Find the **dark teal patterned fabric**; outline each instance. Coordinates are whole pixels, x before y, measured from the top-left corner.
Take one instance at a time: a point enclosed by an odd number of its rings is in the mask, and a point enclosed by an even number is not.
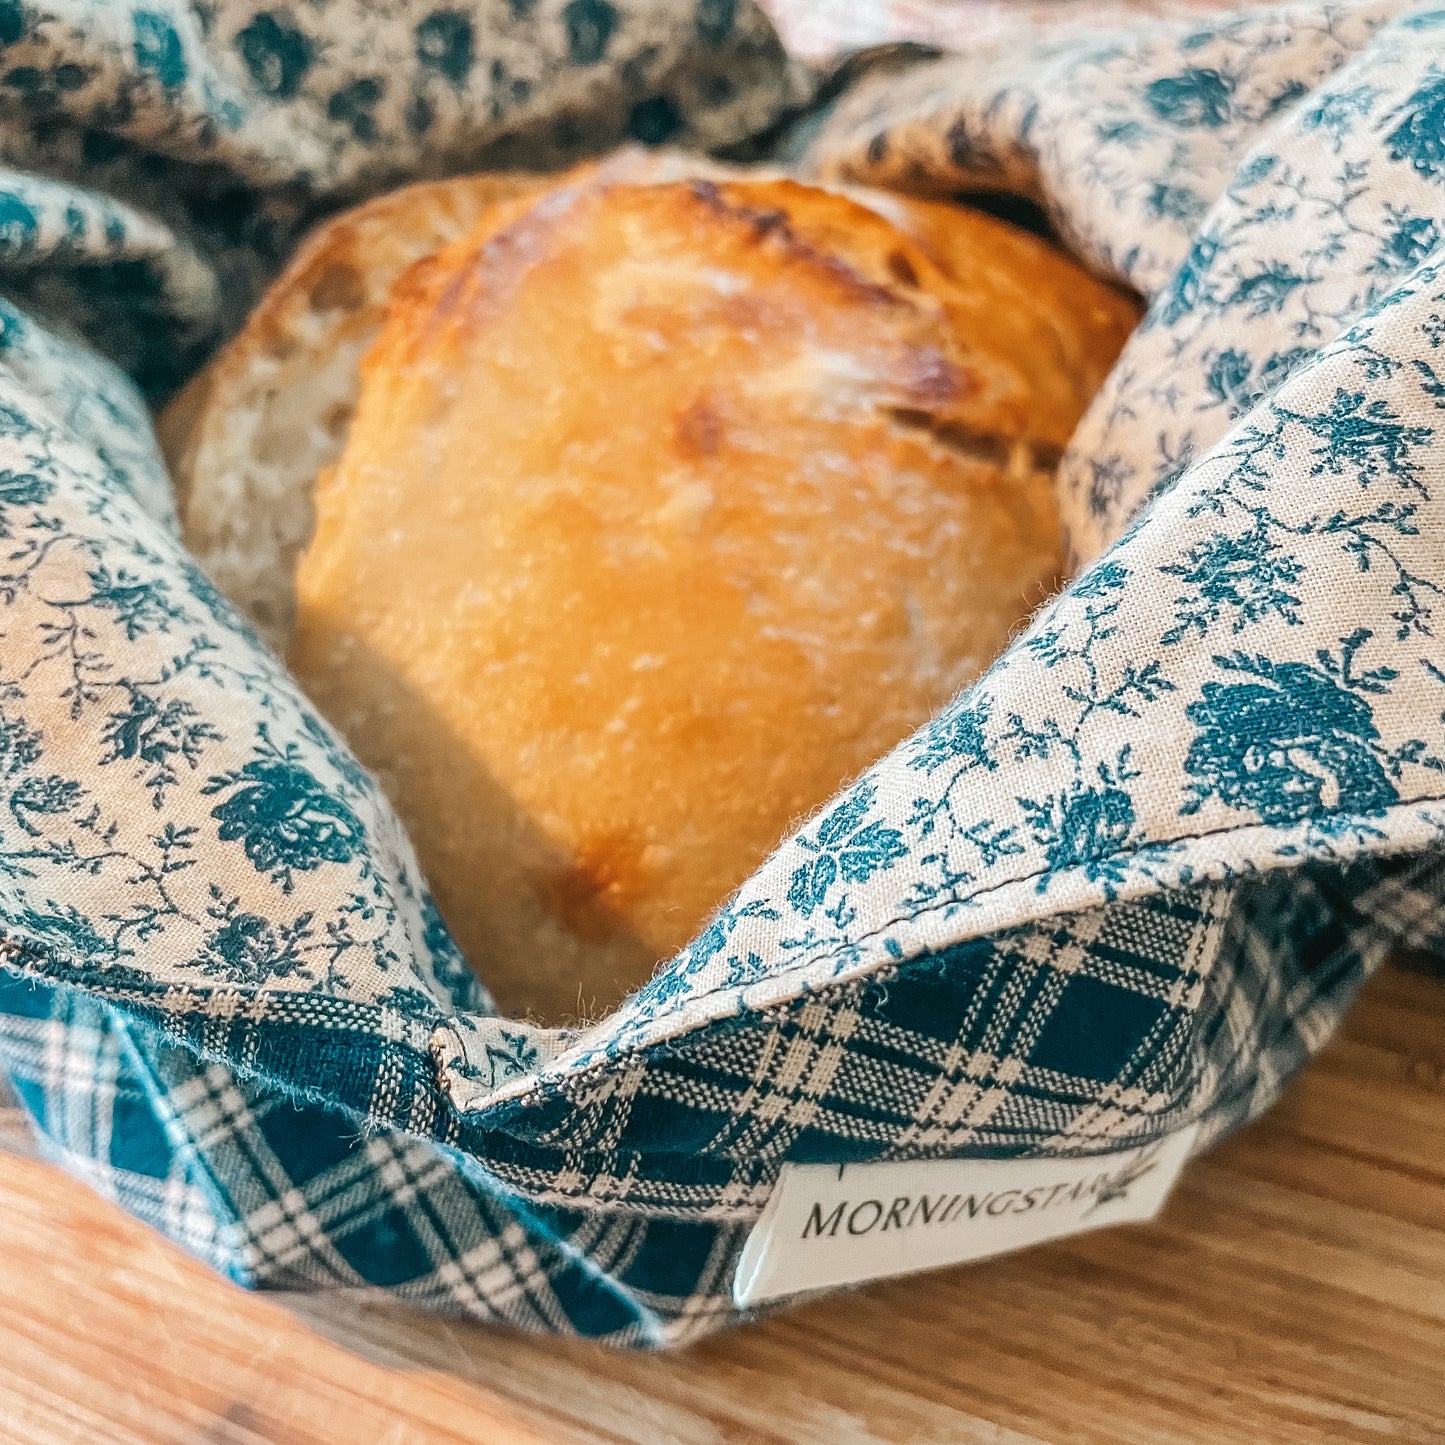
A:
[[[777,133],[812,85],[749,5],[595,0],[184,5],[8,2],[0,8],[0,1062],[54,1158],[242,1283],[261,1288],[374,1287],[430,1307],[629,1344],[671,1345],[736,1319],[729,1288],[740,1247],[785,1162],[1095,1153],[1201,1123],[1201,1147],[1262,1110],[1332,1031],[1362,979],[1396,944],[1445,955],[1445,660],[1438,623],[1445,580],[1445,150],[1445,11],[1389,0],[1163,25],[874,71],[793,136],[803,167],[932,192],[987,188],[1043,198],[1057,231],[1089,264],[1146,294],[1150,310],[1063,460],[1062,502],[1081,571],[982,680],[789,837],[686,949],[606,1020],[568,1031],[501,1017],[455,949],[386,799],[183,548],[143,397],[161,398],[227,333],[311,217],[407,176],[565,158],[628,138],[719,148]]]

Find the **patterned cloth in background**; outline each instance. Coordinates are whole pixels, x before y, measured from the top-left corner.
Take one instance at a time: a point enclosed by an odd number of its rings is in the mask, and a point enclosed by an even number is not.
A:
[[[808,89],[756,11],[730,2],[222,5],[0,4],[0,287],[0,849],[0,1060],[54,1157],[245,1284],[278,1287],[372,1286],[432,1307],[622,1343],[673,1344],[735,1320],[730,1275],[783,1162],[1097,1153],[1201,1122],[1201,1147],[1260,1111],[1329,1034],[1367,973],[1397,944],[1445,955],[1445,271],[1445,10],[1385,0],[1002,39],[862,79],[805,129],[816,170],[933,194],[1009,189],[1034,198],[1084,261],[1147,295],[1151,309],[1063,462],[1065,518],[1081,571],[981,681],[784,842],[690,946],[607,1019],[570,1031],[499,1018],[450,941],[395,818],[371,781],[183,551],[135,379],[160,393],[214,342],[308,214],[403,175],[573,151],[627,134],[721,146],[776,127]]]

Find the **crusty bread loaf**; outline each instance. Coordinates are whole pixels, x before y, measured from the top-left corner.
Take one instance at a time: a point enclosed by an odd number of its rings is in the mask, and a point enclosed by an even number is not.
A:
[[[394,799],[457,940],[505,1005],[556,1018],[611,1004],[693,933],[794,822],[917,725],[985,666],[1054,581],[1060,558],[1050,485],[1053,462],[1136,318],[1135,306],[1032,237],[960,209],[884,198],[872,204],[780,180],[621,186],[587,175],[496,213],[405,276],[361,369],[360,397],[339,461],[316,488],[316,531],[299,565],[290,664]]]

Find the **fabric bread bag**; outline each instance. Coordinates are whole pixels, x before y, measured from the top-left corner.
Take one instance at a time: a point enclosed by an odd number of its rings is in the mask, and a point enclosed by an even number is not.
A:
[[[354,6],[0,9],[8,168],[1,187],[0,768],[0,1062],[50,1154],[243,1284],[275,1288],[377,1287],[430,1308],[631,1344],[675,1344],[745,1316],[753,1298],[735,1287],[750,1231],[801,1168],[1095,1160],[1161,1145],[1197,1150],[1261,1111],[1331,1032],[1364,976],[1396,945],[1439,953],[1445,656],[1437,639],[1445,573],[1438,451],[1445,346],[1445,18],[1410,3],[1316,4],[1015,38],[889,58],[822,89],[747,5]],[[628,140],[763,155],[805,180],[948,202],[973,192],[1031,198],[1079,264],[1148,308],[1057,462],[1071,578],[986,671],[805,819],[650,977],[598,1017],[538,1021],[495,1007],[442,919],[396,811],[258,632],[186,549],[148,410],[193,376],[320,214],[428,177],[553,168]],[[304,314],[275,318],[277,377],[298,364],[313,320],[354,360],[368,339],[345,328],[369,303],[342,268],[317,278]],[[443,243],[470,229],[463,190]]]

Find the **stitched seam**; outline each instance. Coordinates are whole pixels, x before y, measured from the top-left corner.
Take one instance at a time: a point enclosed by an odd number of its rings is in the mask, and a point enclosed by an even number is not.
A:
[[[858,945],[873,941],[900,923],[918,921],[953,907],[978,901],[1010,887],[1050,875],[1065,876],[1086,866],[1079,863],[1061,871],[1045,867],[1000,881],[971,894],[946,898],[914,914],[895,916],[848,943],[812,955],[778,975],[779,979],[803,972]],[[1134,856],[1152,848],[1269,827],[1263,823],[1243,823],[1144,843],[1087,861],[1093,865]],[[1336,812],[1312,815],[1304,823],[1330,818],[1387,818],[1396,811],[1431,803],[1445,803],[1445,794],[1420,796],[1391,805],[1384,813],[1368,815]],[[614,1065],[624,1053],[600,1060],[549,1085],[553,1092],[563,1092],[570,1085],[586,1086],[593,1075]],[[739,985],[725,985],[686,997],[689,1006],[737,992]],[[1068,916],[1108,905],[1107,900],[1087,902],[1060,910],[1054,916]],[[816,997],[816,994],[798,994],[767,1004],[761,1012],[793,1006],[800,997]],[[639,1055],[672,1042],[669,1037],[626,1049],[625,1053]],[[881,967],[866,968],[847,984],[877,976],[885,968],[900,961],[889,958]],[[981,936],[988,937],[1043,921],[1035,919],[1004,927]],[[544,1084],[542,1089],[516,1095],[509,1103],[539,1093],[546,1095],[550,1087]],[[1209,880],[1201,886],[1224,886],[1240,880]],[[1302,858],[1296,867],[1312,862],[1328,863],[1333,860]],[[702,1023],[684,1030],[674,1037],[682,1038],[695,1031]],[[1184,891],[1161,886],[1157,892]]]

